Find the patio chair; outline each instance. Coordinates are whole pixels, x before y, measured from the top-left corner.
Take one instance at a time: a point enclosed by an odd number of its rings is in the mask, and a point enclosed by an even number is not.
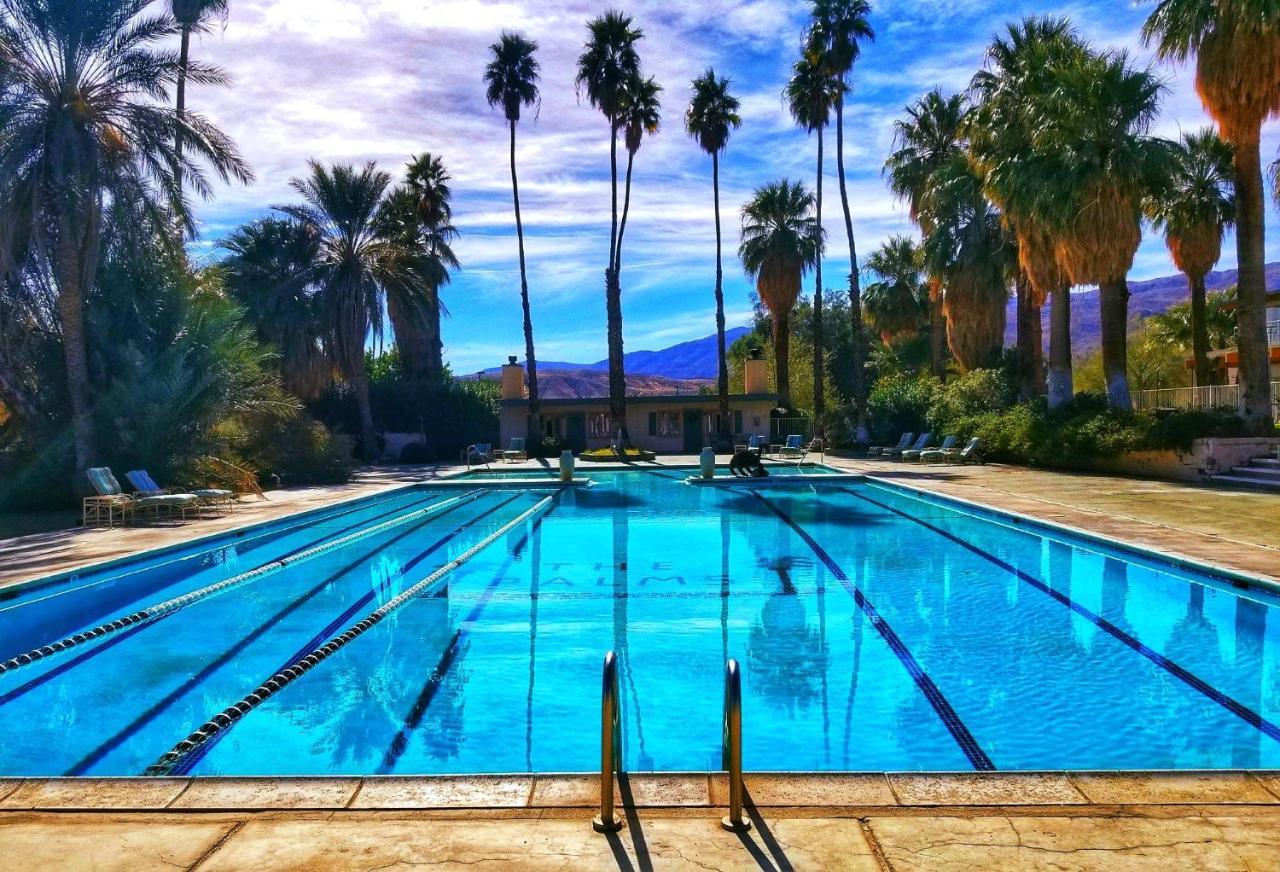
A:
[[[501,453],[502,458],[504,462],[520,462],[528,460],[528,455],[526,447],[526,438],[516,437],[510,440],[509,444],[509,448]]]
[[[902,457],[906,451],[918,451],[922,452],[927,449],[933,435],[930,431],[921,434],[917,440],[908,448],[895,448],[885,452],[883,456],[894,459]]]
[[[910,447],[915,437],[915,432],[904,432],[896,446],[873,446],[868,449],[868,456],[873,457],[884,456],[890,452],[897,450],[904,450]]]
[[[734,448],[735,454],[744,451],[753,451],[759,454],[763,452],[766,446],[765,437],[758,434],[751,434],[747,443],[736,444]]]
[[[803,436],[796,434],[788,436],[786,442],[781,447],[779,452],[780,456],[801,456],[807,452],[803,443]]]
[[[488,443],[476,443],[467,447],[464,452],[464,462],[469,466],[474,462],[483,464],[487,464],[491,462],[493,458],[492,444]]]
[[[914,448],[906,450],[902,452],[902,462],[919,462],[923,453],[927,450],[939,450],[946,451],[955,449],[957,442],[957,437],[947,435],[939,449],[918,449]]]
[[[149,474],[146,470],[134,470],[126,473],[126,477],[135,490],[136,495],[143,497],[173,495],[174,491],[160,487]],[[225,506],[229,508],[237,502],[237,495],[234,491],[226,489],[209,488],[205,489],[194,489],[189,492],[198,498],[202,504],[214,507]]]
[[[107,512],[108,526],[113,525],[116,513],[124,521],[142,511],[151,511],[155,517],[163,510],[171,516],[176,513],[185,521],[187,512],[199,509],[199,498],[192,494],[125,494],[109,467],[87,469],[88,478],[96,493],[95,497],[86,497],[84,503],[84,516],[86,525],[92,522],[101,523],[103,510]]]
[[[980,441],[979,437],[972,437],[963,449],[957,451],[954,447],[949,450],[933,450],[922,452],[921,461],[925,463],[984,463],[980,450]]]

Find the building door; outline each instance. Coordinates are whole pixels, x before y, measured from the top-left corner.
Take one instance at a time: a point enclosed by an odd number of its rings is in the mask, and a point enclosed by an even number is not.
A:
[[[699,453],[703,446],[702,420],[704,415],[700,410],[685,410],[683,418],[683,443],[684,451],[688,453]]]
[[[584,414],[571,414],[566,417],[566,441],[570,449],[576,453],[586,451],[587,443],[585,419]]]

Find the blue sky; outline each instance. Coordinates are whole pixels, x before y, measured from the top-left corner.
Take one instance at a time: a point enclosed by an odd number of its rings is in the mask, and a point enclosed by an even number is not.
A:
[[[710,161],[682,131],[690,81],[708,65],[731,78],[745,118],[721,162],[727,307],[730,326],[747,321],[750,287],[735,258],[739,207],[756,185],[784,176],[813,182],[816,144],[791,122],[779,96],[799,46],[807,4],[797,0],[595,3],[567,0],[233,0],[228,25],[198,39],[196,56],[224,66],[236,81],[230,90],[194,88],[190,101],[236,139],[258,175],[254,186],[223,188],[200,212],[206,251],[231,228],[291,199],[287,180],[303,171],[308,157],[327,162],[375,161],[398,173],[410,154],[428,151],[442,155],[453,176],[462,270],[443,294],[453,316],[444,323],[446,355],[458,373],[477,371],[523,351],[515,238],[503,119],[485,103],[481,78],[490,44],[504,28],[516,30],[541,43],[542,111],[521,123],[518,156],[538,354],[542,359],[587,362],[605,357],[603,270],[609,236],[608,125],[573,90],[574,64],[590,17],[615,6],[631,14],[647,36],[639,46],[646,70],[663,85],[664,127],[639,152],[622,276],[627,350],[658,348],[714,332],[714,261]],[[888,193],[880,169],[892,143],[892,125],[905,104],[935,86],[964,89],[993,33],[1006,22],[1030,13],[1067,15],[1097,45],[1131,50],[1142,63],[1150,60],[1137,35],[1151,5],[1111,0],[1041,3],[982,0],[882,0],[873,7],[877,37],[856,67],[847,118],[846,167],[860,257],[893,233],[913,232],[902,208]],[[1162,67],[1169,89],[1156,133],[1172,137],[1206,123],[1187,68]],[[828,285],[837,284],[848,263],[836,189],[833,147],[827,170]],[[1174,272],[1160,239],[1149,232],[1131,273],[1137,280]],[[1220,267],[1234,266],[1234,242],[1229,240]],[[1276,137],[1264,135],[1264,161],[1275,153]],[[1269,261],[1280,251],[1274,231],[1268,241]]]

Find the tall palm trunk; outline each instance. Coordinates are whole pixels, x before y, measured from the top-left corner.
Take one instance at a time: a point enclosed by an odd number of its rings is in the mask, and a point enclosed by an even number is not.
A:
[[[628,149],[627,167],[625,173],[623,205],[618,228],[614,257],[614,268],[620,287],[621,254],[629,213],[634,162],[636,152]]]
[[[56,261],[58,285],[58,301],[76,467],[73,483],[76,490],[83,489],[83,472],[92,465],[96,452],[91,407],[91,391],[85,330],[85,303],[86,281],[82,247],[86,234],[74,226],[80,222],[64,220],[59,236]]]
[[[790,331],[790,313],[774,317],[774,338],[776,386],[779,406],[785,409],[790,409],[791,398],[789,365]]]
[[[1190,292],[1192,344],[1196,386],[1207,386],[1211,380],[1208,356],[1209,352],[1209,342],[1207,322],[1207,291],[1204,273],[1193,274],[1187,273]]]
[[[1100,284],[1101,333],[1103,362],[1109,404],[1117,409],[1131,410],[1132,404],[1127,375],[1127,324],[1129,292],[1126,279],[1121,278]]]
[[[930,367],[932,375],[945,383],[947,373],[946,369],[948,349],[947,344],[947,329],[941,280],[936,277],[930,277],[929,282]]]
[[[351,375],[351,383],[356,396],[357,404],[360,417],[362,442],[362,456],[367,462],[372,460],[376,457],[377,443],[377,436],[372,413],[368,378],[363,359],[361,359]]]
[[[510,166],[518,244],[519,263],[521,280],[521,297],[527,368],[528,394],[528,417],[530,446],[535,449],[541,443],[542,433],[540,417],[540,404],[535,349],[527,277],[526,259],[516,163],[516,121],[510,120]]]
[[[625,395],[626,389],[623,356],[621,289],[617,274],[618,220],[617,130],[615,119],[611,116],[609,120],[611,131],[611,148],[610,152],[611,168],[612,220],[609,258],[609,265],[606,271],[606,303],[611,429],[611,433],[623,432],[624,442],[626,423]]]
[[[432,331],[432,317],[428,310],[419,311],[399,299],[397,295],[388,295],[387,309],[402,367],[409,379],[418,380],[432,371],[432,349],[438,338]]]
[[[1034,304],[1032,287],[1026,273],[1020,271],[1016,283],[1017,296],[1016,325],[1016,345],[1018,369],[1018,389],[1019,399],[1024,402],[1044,393],[1042,337],[1042,331],[1040,307]]]
[[[1233,153],[1237,202],[1238,313],[1240,369],[1239,380],[1242,387],[1242,414],[1251,432],[1261,435],[1270,433],[1273,426],[1273,411],[1271,401],[1269,348],[1266,329],[1265,249],[1264,245],[1265,223],[1264,198],[1261,169],[1259,133],[1255,132],[1247,141],[1237,143]]]
[[[1070,288],[1062,285],[1051,293],[1049,374],[1048,381],[1048,402],[1050,408],[1056,408],[1070,401],[1074,395],[1071,337],[1071,309]]]
[[[813,359],[814,395],[813,402],[814,424],[814,436],[821,437],[824,433],[825,397],[825,356],[823,322],[823,301],[822,252],[819,250],[815,263],[815,287],[813,305],[814,320],[813,329]],[[817,128],[818,146],[817,155],[816,200],[816,218],[818,228],[822,227],[824,150],[824,136],[821,124]]]
[[[716,242],[716,267],[715,290],[718,368],[718,408],[723,431],[731,429],[729,418],[729,379],[727,359],[726,323],[724,305],[722,260],[722,234],[720,213],[718,152],[713,152],[713,190]]]
[[[175,138],[175,152],[178,163],[175,174],[175,184],[180,193],[183,188],[182,160],[184,151],[184,133],[181,125],[185,121],[186,107],[186,92],[190,54],[191,25],[185,23],[181,26],[180,57],[178,75],[176,85],[176,112],[179,123]],[[177,224],[177,236],[180,242],[183,235],[183,222],[186,217],[180,215]]]
[[[849,302],[852,331],[852,371],[850,381],[856,426],[856,441],[860,443],[868,442],[866,411],[867,392],[865,366],[866,357],[865,334],[861,303],[859,271],[853,227],[845,177],[844,158],[843,96],[835,100],[836,120],[838,178],[850,259],[849,288]]]

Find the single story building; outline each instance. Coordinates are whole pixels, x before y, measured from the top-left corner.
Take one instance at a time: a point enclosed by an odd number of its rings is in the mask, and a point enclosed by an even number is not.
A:
[[[632,446],[656,452],[697,453],[706,445],[713,443],[720,428],[717,394],[692,394],[627,396],[627,426]],[[564,441],[574,453],[612,445],[608,398],[541,399],[540,411],[544,436]],[[768,389],[767,361],[747,360],[744,373],[745,393],[730,395],[728,428],[735,442],[745,442],[750,435],[770,436],[770,412],[777,404],[777,395]],[[502,367],[501,389],[500,446],[508,446],[512,438],[525,437],[528,431],[528,412],[525,368],[513,357]]]

